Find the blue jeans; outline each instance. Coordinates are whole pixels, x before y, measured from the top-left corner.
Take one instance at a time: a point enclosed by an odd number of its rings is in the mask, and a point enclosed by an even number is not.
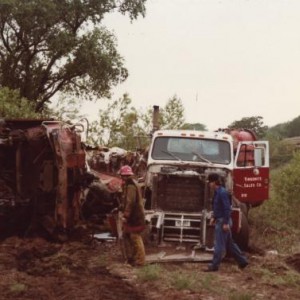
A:
[[[248,264],[247,258],[242,254],[237,244],[233,241],[231,231],[232,230],[226,231],[223,230],[223,218],[220,218],[216,220],[215,227],[215,232],[214,251],[212,263],[211,262],[210,268],[215,269],[213,270],[218,270],[220,264],[227,251],[232,254],[234,258],[237,262],[239,266],[243,266],[247,264]],[[230,219],[230,226],[232,222]]]

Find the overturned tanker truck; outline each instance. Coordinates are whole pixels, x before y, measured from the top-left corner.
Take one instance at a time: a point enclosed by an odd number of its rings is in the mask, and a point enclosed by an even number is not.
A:
[[[3,238],[13,234],[24,235],[41,230],[48,235],[65,236],[79,220],[83,192],[92,179],[87,170],[84,147],[81,141],[81,134],[84,129],[83,123],[72,125],[57,121],[47,120],[35,120],[1,119],[0,126],[0,226],[0,237]]]
[[[248,247],[249,237],[248,212],[251,207],[259,205],[268,199],[269,187],[269,154],[267,141],[258,141],[253,133],[248,130],[219,130],[215,132],[184,130],[158,130],[158,121],[159,107],[155,106],[153,118],[154,130],[149,150],[146,175],[144,185],[144,191],[146,215],[150,240],[157,245],[172,244],[206,250],[213,248],[214,231],[209,222],[212,216],[212,200],[213,192],[209,187],[207,177],[212,173],[218,173],[231,196],[233,210],[232,214],[233,224],[233,234],[236,241],[243,250]]]

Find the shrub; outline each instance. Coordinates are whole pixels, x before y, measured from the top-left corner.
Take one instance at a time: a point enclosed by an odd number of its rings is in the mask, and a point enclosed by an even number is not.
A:
[[[282,216],[281,221],[285,222],[286,225],[298,228],[300,227],[300,220],[299,216],[300,204],[300,152],[296,152],[294,156],[290,164],[289,164],[278,172],[272,179],[272,183],[274,191],[273,199],[279,209],[278,213]]]
[[[300,153],[295,153],[290,163],[271,172],[271,188],[270,199],[260,206],[260,207],[250,210],[250,224],[252,223],[253,232],[255,232],[255,236],[250,240],[255,240],[255,242],[265,246],[270,246],[279,250],[292,252],[293,248],[293,243],[297,242],[297,238],[295,239],[299,233],[300,223],[299,213],[300,207]]]

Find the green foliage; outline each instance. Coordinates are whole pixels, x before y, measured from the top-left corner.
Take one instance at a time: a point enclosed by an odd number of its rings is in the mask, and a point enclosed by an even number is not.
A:
[[[275,168],[283,165],[290,161],[293,156],[294,150],[294,146],[284,140],[282,140],[272,133],[268,132],[265,138],[269,141],[270,147],[270,163],[272,168]]]
[[[138,113],[136,109],[131,106],[131,100],[127,94],[124,94],[122,98],[116,100],[109,104],[107,108],[103,110],[99,110],[99,121],[95,121],[91,124],[90,133],[90,138],[89,143],[96,145],[105,145],[109,147],[114,146],[118,147],[122,147],[126,149],[134,149],[136,145],[136,136],[144,135],[144,131],[139,122]]]
[[[298,117],[287,123],[286,128],[286,137],[291,137],[300,136],[300,116],[298,116]]]
[[[252,295],[248,293],[234,292],[235,293],[231,293],[228,298],[230,300],[248,300],[255,299]]]
[[[64,0],[59,1],[53,0],[0,0],[0,85],[13,89],[19,89],[21,97],[24,97],[35,103],[35,111],[42,111],[51,97],[59,91],[68,91],[80,95],[102,97],[110,96],[110,88],[125,80],[127,76],[127,71],[123,66],[123,60],[117,51],[115,36],[99,24],[106,14],[116,11],[126,14],[132,19],[145,14],[145,0],[104,0],[100,1]]]
[[[255,116],[251,117],[245,117],[240,120],[236,121],[235,121],[228,126],[228,128],[232,129],[235,128],[240,128],[253,130],[259,138],[262,138],[265,134],[268,128],[268,126],[264,125],[263,118],[264,117],[258,116]]]
[[[206,125],[205,125],[201,123],[185,123],[181,128],[181,129],[192,130],[207,131]]]
[[[300,274],[297,272],[293,270],[289,270],[286,266],[282,265],[280,269],[285,270],[278,273],[276,269],[274,270],[272,266],[272,264],[266,264],[252,269],[258,278],[260,278],[260,281],[265,284],[271,284],[283,289],[286,288],[290,288],[299,287],[300,281]]]
[[[185,274],[181,272],[175,272],[172,277],[171,281],[173,286],[178,290],[192,290],[194,289],[197,282],[197,277]]]
[[[28,287],[24,284],[22,283],[16,282],[12,284],[11,284],[9,288],[10,291],[13,295],[18,296],[22,295],[27,289]]]
[[[275,125],[275,126],[269,128],[268,132],[279,139],[291,137],[300,136],[300,115],[292,120],[291,121]]]
[[[174,95],[173,97],[169,99],[165,107],[160,110],[160,128],[163,129],[179,129],[183,126],[185,121],[184,116],[184,108],[181,99]]]
[[[267,134],[268,136],[272,136],[272,137],[277,139],[279,140],[285,137],[287,137],[287,131],[286,127],[287,123],[281,123],[269,128]]]
[[[65,121],[69,120],[73,123],[87,117],[83,114],[81,114],[82,103],[81,102],[70,95],[66,94],[62,94],[54,105],[51,105],[51,109],[49,109],[49,110],[54,118],[57,119]]]
[[[290,161],[296,148],[296,144],[291,141],[286,140],[287,138],[296,137],[300,137],[300,116],[291,121],[284,123],[279,124],[268,129],[266,136],[270,143],[270,159],[272,167],[277,167],[285,164]]]
[[[200,277],[198,272],[187,273],[180,269],[171,273],[169,279],[171,286],[178,290],[188,290],[196,292],[206,290],[213,293],[217,295],[224,294],[225,291],[223,289],[218,283],[218,277],[214,276],[211,274],[205,274],[205,276],[202,272]]]
[[[34,104],[28,101],[27,99],[20,97],[20,94],[16,91],[11,90],[7,88],[0,88],[0,118],[36,118],[45,117],[46,115],[44,114],[36,113],[34,108]]]
[[[268,244],[268,246],[282,251],[289,252],[293,251],[295,242],[298,241],[300,222],[299,214],[300,208],[300,152],[294,154],[293,158],[290,163],[278,169],[274,170],[271,174],[271,198],[259,207],[250,210],[250,221],[255,229],[255,242],[262,244]]]
[[[160,107],[159,114],[159,129],[178,129],[183,128],[185,124],[184,111],[184,107],[180,98],[175,95],[169,99],[164,107]],[[148,107],[145,112],[140,112],[139,117],[142,123],[146,133],[149,134],[152,130],[153,107]]]
[[[150,107],[145,110],[147,111],[138,110],[131,105],[132,101],[126,93],[123,97],[110,103],[107,108],[99,111],[99,121],[94,121],[91,125],[89,136],[89,143],[95,145],[104,145],[110,147],[114,146],[124,148],[128,150],[133,150],[137,148],[145,148],[149,143],[149,135],[152,129],[152,115],[153,111]],[[175,96],[173,98],[169,99],[166,105],[160,111],[160,128],[169,129],[177,129],[184,125],[184,108],[180,99]]]
[[[283,211],[286,215],[286,220],[281,220],[300,229],[300,222],[299,213],[295,214],[295,211],[300,212],[300,152],[297,152],[289,165],[288,165],[281,170],[273,178],[273,186],[275,194],[274,197],[283,203],[282,207]]]
[[[155,281],[161,278],[162,270],[162,269],[159,265],[155,264],[151,265],[147,265],[137,270],[137,275],[139,280],[144,282],[147,281]]]
[[[210,274],[208,274],[204,276],[201,279],[201,285],[203,289],[204,287],[204,289],[212,291],[213,289],[216,285],[215,283],[216,277],[215,277]]]
[[[201,278],[199,282],[200,284],[201,289],[204,289],[217,294],[224,294],[225,291],[223,289],[217,277],[211,274],[206,274],[205,276],[201,276]]]
[[[92,256],[89,260],[89,268],[97,268],[102,267],[104,268],[109,260],[109,258],[107,254],[100,253],[99,256],[93,257]]]

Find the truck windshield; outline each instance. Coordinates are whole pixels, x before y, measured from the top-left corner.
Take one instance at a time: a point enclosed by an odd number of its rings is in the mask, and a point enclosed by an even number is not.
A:
[[[153,159],[158,160],[178,160],[187,161],[212,163],[225,164],[229,164],[231,161],[231,156],[230,145],[227,141],[206,139],[187,138],[187,137],[182,138],[180,137],[157,137],[154,142],[154,144],[151,155]]]

